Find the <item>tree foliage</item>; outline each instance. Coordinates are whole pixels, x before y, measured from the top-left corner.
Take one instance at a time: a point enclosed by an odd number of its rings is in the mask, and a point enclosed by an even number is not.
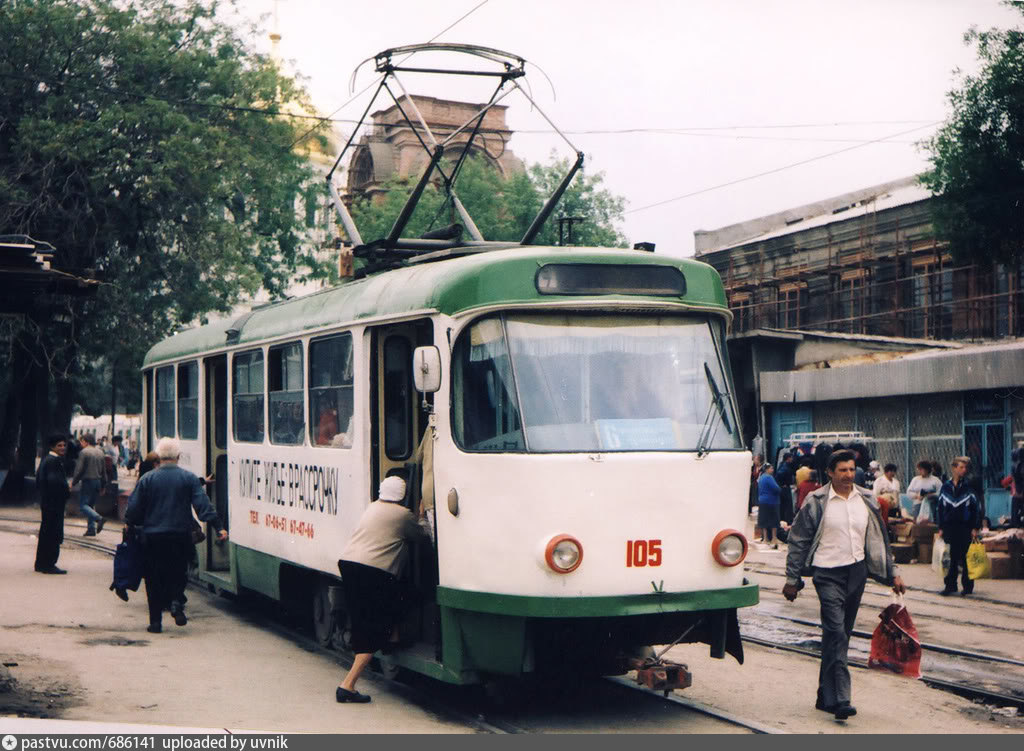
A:
[[[45,309],[34,312],[39,326],[58,345],[73,336],[72,352],[49,370],[57,380],[73,376],[79,360],[105,359],[117,369],[129,362],[135,367],[150,344],[209,311],[223,311],[261,287],[277,295],[296,274],[318,268],[295,207],[311,177],[308,161],[292,147],[310,125],[286,114],[309,106],[306,93],[296,81],[282,74],[270,59],[251,50],[247,34],[221,21],[217,0],[10,0],[0,3],[0,234],[26,234],[57,247],[56,266],[73,274],[97,278],[102,283],[95,299],[59,301],[73,318],[70,328],[55,333]]]
[[[456,193],[486,240],[518,242],[546,200],[570,168],[570,161],[553,159],[546,165],[534,164],[524,173],[515,173],[506,178],[479,159],[469,158],[463,166],[456,184]],[[534,242],[539,245],[557,245],[559,241],[557,218],[561,216],[581,217],[583,221],[574,225],[573,245],[623,247],[626,241],[614,224],[622,219],[625,200],[603,188],[603,174],[592,175],[581,171],[575,178]],[[413,188],[409,180],[393,179],[384,186],[386,192],[378,198],[357,197],[352,208],[353,217],[365,242],[387,236]],[[437,184],[431,184],[424,192],[403,236],[415,238],[430,229],[460,221]],[[450,173],[450,164],[444,167]]]
[[[977,75],[960,75],[959,85],[947,95],[952,112],[935,136],[925,142],[933,167],[922,180],[935,195],[934,216],[937,232],[950,242],[953,253],[962,262],[1018,264],[1024,251],[1024,30],[1018,28],[981,31],[973,27],[964,35],[965,43],[975,45],[981,66]],[[1024,2],[1007,2],[1011,6],[1024,16]]]

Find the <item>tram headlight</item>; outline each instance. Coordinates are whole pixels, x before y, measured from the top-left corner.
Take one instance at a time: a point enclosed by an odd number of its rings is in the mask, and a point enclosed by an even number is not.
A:
[[[553,537],[548,543],[545,550],[545,560],[549,567],[557,573],[565,574],[574,571],[581,563],[583,555],[583,549],[581,543],[570,535],[563,534]]]
[[[728,567],[736,566],[743,561],[748,551],[748,544],[744,535],[736,530],[729,529],[720,531],[713,540],[711,548],[713,556],[720,565]]]

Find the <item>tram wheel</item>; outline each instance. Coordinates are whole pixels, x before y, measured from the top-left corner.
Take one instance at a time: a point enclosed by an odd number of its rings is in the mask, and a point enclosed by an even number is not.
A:
[[[318,643],[323,646],[330,646],[336,630],[336,619],[332,611],[327,582],[320,578],[316,583],[313,589],[312,602],[312,622],[314,635]]]

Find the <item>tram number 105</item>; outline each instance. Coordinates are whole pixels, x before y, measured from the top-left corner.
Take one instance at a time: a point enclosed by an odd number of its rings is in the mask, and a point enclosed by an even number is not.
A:
[[[626,551],[626,567],[632,567],[661,566],[662,560],[661,539],[651,540],[628,540]]]

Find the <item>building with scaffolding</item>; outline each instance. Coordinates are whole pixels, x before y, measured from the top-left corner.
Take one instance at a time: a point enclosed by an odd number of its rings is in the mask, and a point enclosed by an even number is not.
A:
[[[950,247],[934,232],[930,210],[931,197],[915,175],[714,230],[694,233],[697,256],[720,271],[734,316],[730,345],[736,388],[743,406],[746,437],[764,436],[770,456],[795,432],[860,430],[871,437],[875,459],[897,464],[905,487],[918,460],[933,460],[946,469],[954,456],[967,454],[985,483],[988,512],[994,523],[1009,512],[1009,499],[999,482],[1009,471],[1011,449],[1024,439],[1024,270],[954,262]]]

